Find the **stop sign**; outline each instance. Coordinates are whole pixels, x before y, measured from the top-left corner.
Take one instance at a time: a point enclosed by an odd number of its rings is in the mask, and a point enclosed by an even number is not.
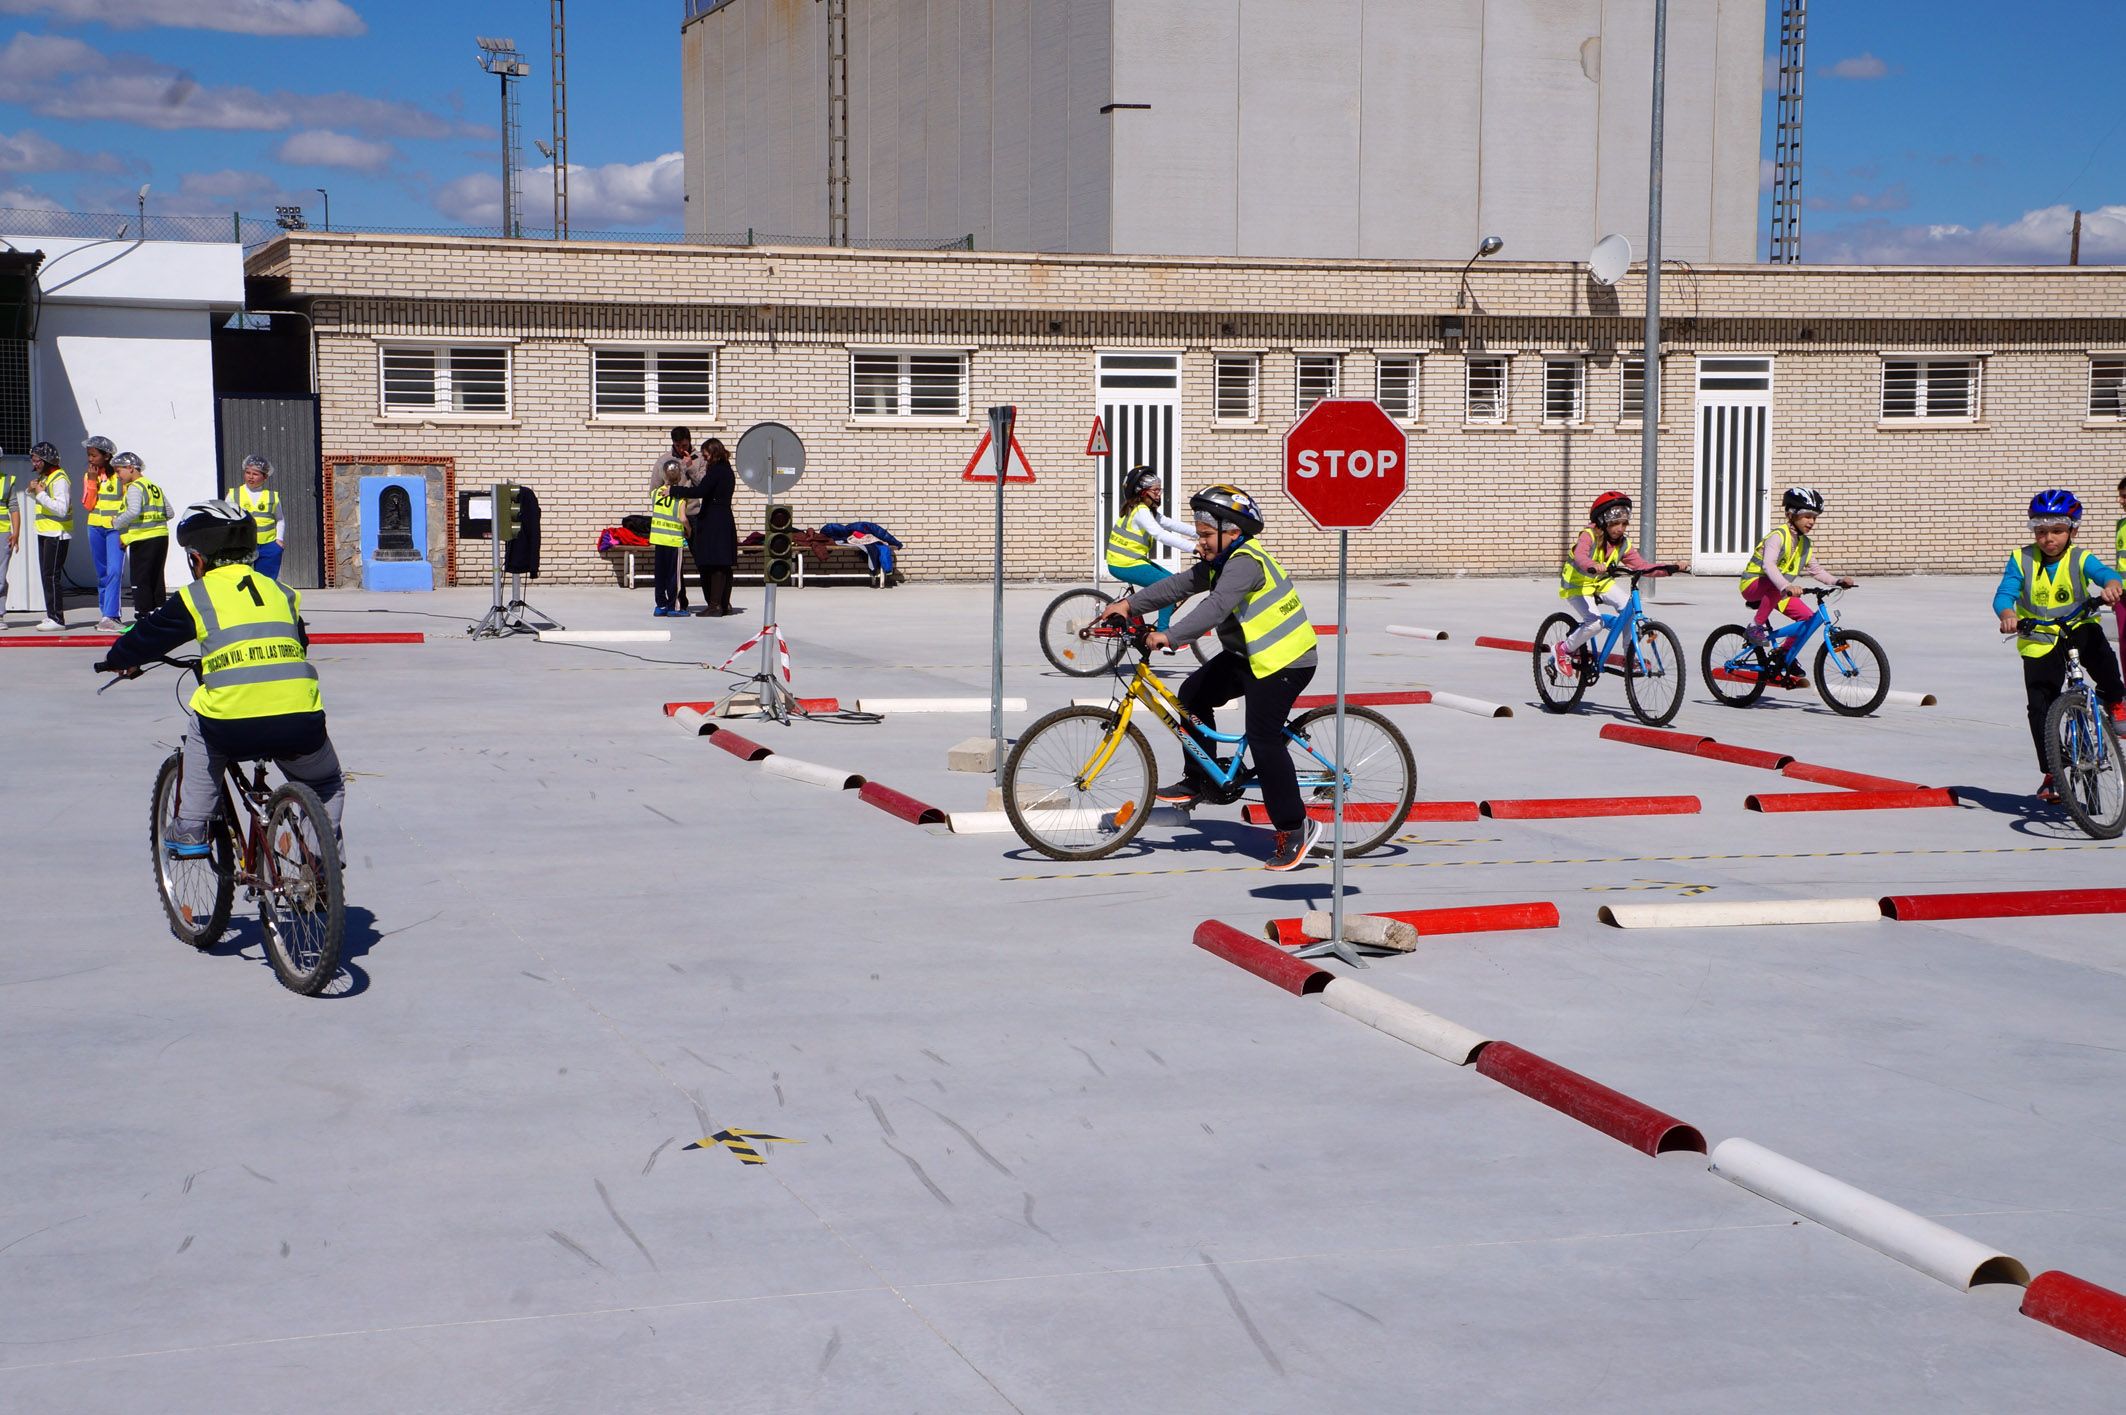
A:
[[[1284,489],[1317,526],[1326,530],[1366,529],[1376,524],[1406,490],[1406,434],[1375,401],[1362,399],[1325,399],[1317,403],[1286,432],[1284,447]]]

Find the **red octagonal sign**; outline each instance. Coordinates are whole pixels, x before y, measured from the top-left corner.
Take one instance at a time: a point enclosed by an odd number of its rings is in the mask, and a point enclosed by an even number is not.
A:
[[[1284,447],[1284,489],[1318,527],[1327,530],[1365,529],[1374,526],[1406,490],[1407,436],[1375,401],[1362,399],[1326,399],[1318,402],[1286,432]]]

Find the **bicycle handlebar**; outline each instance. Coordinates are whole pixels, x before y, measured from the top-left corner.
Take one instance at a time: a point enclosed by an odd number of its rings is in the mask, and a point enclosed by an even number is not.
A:
[[[92,671],[114,675],[96,690],[99,695],[118,682],[129,681],[143,675],[153,664],[146,664],[125,668],[118,668],[111,665],[107,659],[102,659],[92,665]],[[200,659],[196,657],[177,657],[162,655],[155,659],[156,663],[192,672],[196,677],[200,671]]]
[[[1683,567],[1679,564],[1657,564],[1641,569],[1624,568],[1624,573],[1630,577],[1635,585],[1644,576],[1662,576],[1680,573]]]

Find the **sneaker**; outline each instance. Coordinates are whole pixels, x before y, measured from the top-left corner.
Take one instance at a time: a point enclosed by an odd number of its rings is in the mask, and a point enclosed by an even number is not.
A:
[[[173,824],[164,832],[164,841],[168,855],[174,859],[205,859],[210,853],[208,834],[205,827],[189,828]]]
[[[63,632],[66,627],[63,622],[48,618],[39,623],[36,627],[36,632]]]
[[[1767,626],[1753,624],[1745,628],[1744,633],[1746,641],[1754,647],[1763,648],[1770,642],[1770,632]]]
[[[2118,703],[2114,703],[2109,710],[2111,718],[2114,723],[2126,724],[2126,700]]]
[[[1324,823],[1309,819],[1301,829],[1275,832],[1272,855],[1262,867],[1273,871],[1287,871],[1298,867],[1320,840],[1324,832]]]
[[[1201,787],[1191,779],[1184,778],[1174,784],[1162,787],[1156,792],[1156,799],[1161,803],[1181,806],[1187,808],[1200,804],[1202,797]]]
[[[2047,772],[2043,777],[2039,786],[2034,794],[2037,800],[2048,803],[2057,803],[2060,798],[2054,787],[2054,780],[2051,773]]]
[[[119,620],[108,617],[100,618],[95,627],[98,632],[115,633],[123,631],[123,625]]]
[[[1560,679],[1569,679],[1575,676],[1574,655],[1562,640],[1554,645],[1552,656],[1556,677]]]

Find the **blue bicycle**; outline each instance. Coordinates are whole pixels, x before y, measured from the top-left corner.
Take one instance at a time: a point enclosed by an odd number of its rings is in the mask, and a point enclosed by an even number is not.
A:
[[[1545,711],[1562,713],[1576,706],[1604,669],[1624,675],[1627,700],[1634,715],[1647,726],[1664,726],[1677,715],[1686,686],[1687,668],[1678,636],[1667,626],[1644,615],[1638,584],[1642,576],[1673,574],[1681,568],[1670,563],[1641,570],[1618,569],[1617,573],[1629,577],[1632,588],[1621,612],[1601,615],[1606,631],[1598,651],[1591,647],[1593,639],[1570,655],[1571,669],[1563,671],[1557,662],[1556,649],[1578,627],[1575,615],[1559,612],[1542,621],[1533,649],[1533,673],[1538,696]]]
[[[1813,678],[1821,699],[1836,713],[1847,716],[1867,716],[1882,704],[1891,686],[1889,659],[1878,642],[1863,632],[1842,627],[1828,602],[1843,591],[1827,587],[1808,587],[1799,591],[1816,599],[1814,614],[1771,633],[1762,644],[1752,642],[1744,625],[1731,624],[1718,627],[1704,642],[1700,666],[1715,700],[1735,708],[1752,706],[1769,687],[1800,688],[1809,681],[1801,669],[1802,650],[1820,630],[1824,639],[1813,660]]]
[[[2049,708],[2043,730],[2044,760],[2060,803],[2078,827],[2095,839],[2112,839],[2126,830],[2126,759],[2106,709],[2088,679],[2076,649],[2067,647],[2068,667],[2062,691]]]

